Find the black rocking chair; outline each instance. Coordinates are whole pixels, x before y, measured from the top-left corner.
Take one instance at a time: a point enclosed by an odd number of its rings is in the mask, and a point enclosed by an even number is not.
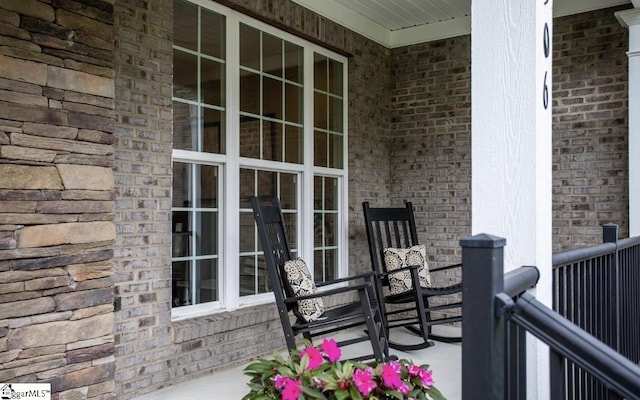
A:
[[[318,288],[339,283],[345,283],[325,290],[320,290],[301,295],[296,295],[296,288],[309,287],[310,281],[301,286],[291,278],[306,275],[307,280],[311,278],[307,271],[296,270],[295,264],[300,265],[300,259],[292,260],[279,200],[275,197],[270,204],[264,204],[258,197],[252,197],[251,202],[270,280],[276,300],[276,304],[289,352],[297,351],[296,338],[299,334],[311,342],[315,337],[326,337],[330,334],[358,327],[362,327],[366,335],[359,334],[351,335],[346,339],[338,341],[338,345],[343,346],[367,341],[371,343],[372,353],[355,357],[353,359],[383,362],[389,359],[388,344],[381,314],[375,294],[375,277],[373,272],[317,284]],[[310,317],[309,310],[314,308],[318,299],[345,293],[353,293],[352,303],[321,311]],[[303,301],[314,302],[311,307]],[[290,313],[293,313],[293,323]]]
[[[392,255],[400,249],[408,249],[418,245],[418,240],[412,205],[409,201],[404,208],[372,208],[367,201],[363,205],[368,242],[373,270],[378,274],[378,298],[383,299],[381,306],[390,347],[399,350],[409,351],[429,347],[433,345],[430,339],[446,342],[459,342],[463,339],[459,336],[440,336],[431,334],[433,325],[449,324],[462,321],[462,299],[435,301],[436,297],[452,295],[462,296],[462,285],[460,281],[444,287],[421,284],[420,267],[407,262],[398,269],[388,270],[385,260],[385,250]],[[394,328],[406,328],[421,338],[419,344],[411,344],[394,342],[389,332]],[[398,273],[406,281],[410,281],[404,291],[391,291],[392,280],[397,279]],[[436,269],[428,269],[431,275],[462,268],[461,263]],[[445,316],[434,318],[434,311],[443,316],[442,312],[446,312]]]

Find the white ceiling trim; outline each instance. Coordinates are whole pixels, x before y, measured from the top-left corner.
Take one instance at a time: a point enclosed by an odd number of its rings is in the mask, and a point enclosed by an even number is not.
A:
[[[372,40],[388,48],[393,48],[464,35],[471,33],[471,17],[459,18],[392,31],[378,23],[332,0],[291,0],[314,12]],[[640,0],[554,0],[554,17],[561,17],[620,5],[633,3],[637,8]]]
[[[338,23],[347,28],[368,38],[388,47],[391,40],[391,31],[375,22],[350,9],[339,4],[332,0],[291,0],[318,14]]]
[[[564,1],[554,0],[554,17],[561,17],[599,9],[612,7],[631,3],[631,0],[584,0]]]
[[[447,21],[442,21],[394,31],[390,32],[390,42],[382,44],[388,47],[393,48],[453,37],[465,35],[471,33],[471,17],[466,17],[458,18]]]

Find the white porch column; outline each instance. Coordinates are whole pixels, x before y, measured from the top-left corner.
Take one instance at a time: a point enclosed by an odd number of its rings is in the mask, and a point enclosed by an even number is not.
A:
[[[628,127],[629,131],[628,135],[629,179],[629,224],[630,236],[640,235],[640,113],[637,112],[640,110],[640,10],[639,6],[635,3],[637,8],[618,12],[617,11],[616,16],[621,24],[629,29],[629,48],[628,55],[629,59],[628,72],[628,96],[629,106]]]
[[[472,199],[472,234],[487,233],[506,238],[505,259],[505,271],[525,265],[535,265],[540,269],[541,277],[535,292],[536,297],[547,305],[551,305],[552,209],[552,165],[551,76],[552,0],[524,1],[485,0],[472,2],[471,14],[472,26]],[[540,342],[532,341],[528,344],[528,399],[549,399],[548,350]]]

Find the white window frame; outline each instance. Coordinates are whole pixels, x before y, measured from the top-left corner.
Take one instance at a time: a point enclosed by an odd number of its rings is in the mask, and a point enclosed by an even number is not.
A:
[[[272,292],[240,297],[239,292],[239,253],[238,228],[240,223],[239,192],[239,169],[246,167],[297,174],[299,180],[297,186],[298,203],[297,238],[299,256],[304,258],[313,273],[314,264],[314,208],[313,179],[316,174],[338,179],[338,205],[339,209],[337,221],[338,259],[338,277],[346,276],[348,269],[348,166],[348,61],[346,57],[219,4],[201,0],[188,0],[189,2],[225,16],[226,20],[225,93],[226,98],[225,111],[226,125],[225,144],[226,154],[214,154],[174,149],[172,155],[173,161],[195,161],[217,166],[219,170],[219,241],[219,301],[172,308],[172,321],[180,320],[272,302],[274,298]],[[239,132],[239,27],[241,22],[260,30],[303,47],[304,56],[303,97],[304,104],[303,113],[304,160],[303,165],[240,157],[239,140],[231,132]],[[318,53],[343,63],[343,160],[341,169],[313,166],[313,120],[313,67],[314,53]]]

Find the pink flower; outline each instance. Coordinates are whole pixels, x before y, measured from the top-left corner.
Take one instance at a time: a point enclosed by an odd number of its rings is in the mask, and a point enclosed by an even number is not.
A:
[[[381,374],[384,384],[388,387],[392,389],[400,389],[404,384],[400,378],[401,365],[394,361],[391,362],[382,366]]]
[[[372,378],[372,374],[371,370],[356,370],[353,376],[353,380],[355,385],[359,391],[362,395],[367,396],[372,392],[372,390],[376,388],[376,384]]]
[[[409,375],[416,377],[419,377],[422,370],[418,365],[413,364],[413,365],[410,366],[408,371]]]
[[[324,361],[322,355],[319,350],[312,346],[308,346],[301,352],[300,356],[302,359],[305,355],[308,357],[309,361],[308,365],[308,369],[311,370],[318,368]]]
[[[289,381],[292,381],[292,379],[288,377],[285,377],[279,374],[275,377],[275,381],[274,384],[275,388],[280,389],[284,387]]]
[[[338,346],[334,339],[324,339],[321,345],[322,349],[328,358],[330,362],[334,362],[340,359],[341,355],[341,351]]]
[[[408,369],[409,375],[420,378],[421,382],[424,387],[429,387],[433,385],[432,371],[427,370],[423,369],[416,365],[413,365]]]
[[[396,388],[404,395],[408,394],[410,392],[410,388],[406,383],[402,382],[401,383],[400,387]]]
[[[429,387],[433,385],[433,381],[432,372],[427,370],[422,370],[422,372],[420,376],[421,381],[424,387]]]
[[[302,383],[298,380],[289,379],[285,384],[282,393],[282,400],[298,400],[302,392],[301,387]]]

